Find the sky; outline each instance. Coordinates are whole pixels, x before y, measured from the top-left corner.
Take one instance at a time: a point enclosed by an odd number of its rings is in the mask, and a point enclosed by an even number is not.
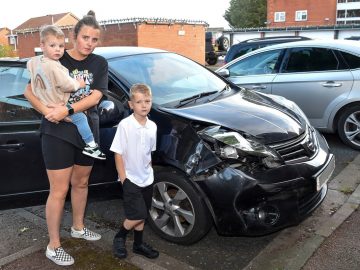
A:
[[[128,0],[108,0],[86,1],[64,0],[54,1],[32,0],[18,2],[22,6],[18,8],[13,6],[11,1],[7,1],[2,4],[0,10],[0,28],[5,27],[13,29],[31,18],[54,14],[71,12],[80,19],[90,10],[95,10],[97,21],[104,20],[133,18],[153,18],[176,19],[185,19],[206,21],[210,27],[223,27],[229,30],[229,25],[223,17],[230,4],[230,0],[218,0],[214,1],[206,0]]]

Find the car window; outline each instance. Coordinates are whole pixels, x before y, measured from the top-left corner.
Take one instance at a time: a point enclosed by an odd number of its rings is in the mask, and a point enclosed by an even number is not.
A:
[[[286,67],[285,66],[284,72],[300,72],[319,71],[334,70],[338,70],[340,66],[340,62],[336,57],[332,49],[325,48],[294,48],[289,50],[289,54]]]
[[[247,46],[243,47],[236,51],[236,52],[230,60],[235,59],[241,56],[254,50],[259,48],[259,46],[257,45],[253,46]]]
[[[349,53],[343,52],[341,52],[345,60],[351,69],[355,69],[360,68],[360,57]]]
[[[0,66],[0,122],[27,121],[32,120],[36,120],[40,119],[40,115],[32,109],[29,103],[25,98],[23,94],[27,83],[28,83],[30,78],[29,73],[25,68],[20,67]]]
[[[277,72],[276,68],[276,64],[280,56],[281,50],[271,50],[273,51],[264,52],[250,56],[239,61],[228,67],[229,72],[231,77],[232,76],[254,75],[263,74],[269,74]]]
[[[135,83],[146,83],[152,88],[153,103],[160,105],[172,102],[205,92],[219,91],[225,87],[226,83],[207,69],[193,61],[172,53],[155,53],[151,54],[135,55],[127,57],[123,57],[109,60],[109,65],[112,71],[115,72],[126,80],[130,86]]]

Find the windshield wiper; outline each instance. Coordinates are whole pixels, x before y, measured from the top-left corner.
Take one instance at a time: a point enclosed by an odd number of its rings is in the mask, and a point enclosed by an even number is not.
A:
[[[210,92],[204,92],[188,97],[181,100],[179,102],[175,107],[176,108],[178,108],[186,105],[187,104],[197,100],[198,99],[207,96],[217,93],[217,91],[212,91]]]
[[[226,91],[230,89],[230,85],[228,84],[226,84],[224,88],[218,92],[217,93],[215,96],[210,99],[209,100],[209,101],[213,101],[214,100],[224,93]]]

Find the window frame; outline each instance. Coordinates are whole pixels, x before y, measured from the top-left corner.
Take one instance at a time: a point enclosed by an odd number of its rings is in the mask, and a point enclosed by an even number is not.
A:
[[[295,13],[295,21],[306,21],[308,20],[307,11],[308,10],[297,10]],[[302,17],[305,15],[305,18]]]
[[[274,12],[274,22],[285,22],[286,20],[286,12],[284,11],[280,11],[282,12]]]

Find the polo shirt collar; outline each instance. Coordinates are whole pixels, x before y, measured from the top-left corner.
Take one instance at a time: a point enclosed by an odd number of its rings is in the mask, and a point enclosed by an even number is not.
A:
[[[146,117],[146,121],[145,126],[143,126],[138,122],[134,116],[133,112],[131,115],[132,122],[134,123],[135,127],[139,129],[140,128],[144,128],[142,127],[149,128],[149,124],[148,117]]]

